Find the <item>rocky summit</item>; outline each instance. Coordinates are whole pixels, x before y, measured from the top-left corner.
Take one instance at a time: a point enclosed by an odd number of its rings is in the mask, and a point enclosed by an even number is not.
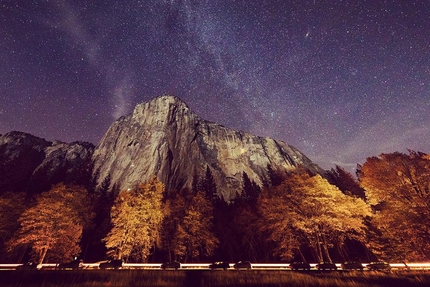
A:
[[[7,192],[18,192],[22,191],[33,192],[39,192],[47,190],[54,184],[61,182],[69,184],[74,184],[85,185],[89,181],[91,166],[91,159],[94,149],[94,145],[86,142],[80,142],[66,143],[58,141],[50,142],[27,133],[13,131],[0,136],[0,194]]]
[[[93,155],[94,168],[99,174],[99,184],[106,178],[110,179],[111,186],[115,186],[121,190],[135,187],[138,183],[147,181],[155,174],[166,186],[167,190],[173,191],[191,187],[195,178],[203,178],[208,167],[211,172],[216,184],[218,195],[227,201],[241,193],[243,172],[247,174],[249,178],[261,186],[263,182],[269,179],[268,165],[274,170],[289,171],[301,166],[313,173],[323,173],[322,169],[315,164],[297,149],[281,141],[257,136],[241,131],[234,130],[203,119],[198,116],[179,98],[172,96],[161,96],[137,105],[132,113],[117,120],[112,124],[96,148]]]

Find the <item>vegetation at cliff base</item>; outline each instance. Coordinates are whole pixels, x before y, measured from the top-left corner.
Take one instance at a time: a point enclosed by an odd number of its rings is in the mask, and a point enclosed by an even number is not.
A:
[[[269,164],[267,176],[259,184],[242,172],[242,187],[233,201],[227,202],[217,194],[217,187],[209,165],[203,174],[191,174],[192,189],[170,190],[156,177],[126,190],[118,191],[110,182],[110,178],[99,179],[97,170],[86,185],[56,184],[46,191],[34,194],[2,192],[0,198],[0,262],[69,262],[74,256],[89,262],[111,259],[120,259],[126,262],[161,262],[175,260],[181,262],[198,262],[251,260],[251,262],[332,261],[336,262],[353,261],[370,262],[378,259],[388,261],[422,261],[430,259],[430,159],[427,154],[410,151],[409,154],[395,153],[368,158],[364,164],[358,167],[357,179],[339,167],[321,175],[300,167],[290,170],[274,170]]]

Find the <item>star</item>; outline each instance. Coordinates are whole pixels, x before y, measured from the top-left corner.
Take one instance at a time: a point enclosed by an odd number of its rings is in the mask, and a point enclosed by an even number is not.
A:
[[[130,113],[137,104],[163,94],[172,94],[182,98],[198,116],[228,127],[284,141],[296,147],[321,166],[328,169],[339,163],[348,168],[364,162],[367,157],[386,152],[413,150],[429,152],[430,116],[428,112],[430,95],[429,47],[430,31],[427,27],[429,6],[426,1],[398,1],[381,5],[370,1],[359,5],[351,0],[335,3],[328,1],[256,1],[116,1],[90,2],[65,0],[22,3],[4,2],[1,7],[2,43],[0,73],[0,135],[16,129],[50,140],[74,141],[83,140],[97,144],[110,125],[118,118]]]

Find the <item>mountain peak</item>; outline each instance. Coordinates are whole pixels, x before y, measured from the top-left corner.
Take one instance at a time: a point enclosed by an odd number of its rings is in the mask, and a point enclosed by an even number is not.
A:
[[[173,122],[171,121],[179,120],[184,117],[195,116],[190,110],[187,104],[179,98],[175,96],[167,95],[162,95],[151,100],[143,103],[138,104],[133,111],[132,115],[132,119],[143,124],[148,124],[154,120],[159,122],[157,123],[163,125]]]
[[[139,182],[143,182],[155,175],[166,185],[167,190],[179,191],[184,188],[191,188],[194,177],[203,178],[208,167],[216,182],[218,194],[228,201],[242,192],[242,177],[244,172],[254,181],[261,186],[269,177],[267,166],[270,165],[274,170],[289,171],[301,166],[307,168],[313,173],[319,173],[323,171],[297,149],[283,142],[257,136],[241,131],[237,131],[202,119],[192,112],[182,100],[174,96],[165,95],[137,105],[133,113],[114,122],[102,139],[94,153],[95,168],[100,170],[100,182],[110,176],[112,185],[118,186],[121,190],[135,187]]]
[[[171,95],[163,95],[152,99],[146,102],[141,103],[136,106],[134,110],[138,110],[142,107],[150,108],[157,111],[164,110],[168,109],[170,105],[171,106],[182,107],[182,108],[189,109],[188,105],[181,99],[175,96]]]
[[[42,149],[52,144],[51,142],[44,140],[46,139],[39,138],[31,134],[23,132],[17,131],[12,131],[0,136],[0,146],[3,145],[8,145],[6,144],[12,143],[11,147],[22,146],[24,146],[35,149]]]
[[[176,96],[167,94],[165,94],[154,98],[147,102],[165,102],[173,104],[182,105],[186,105],[186,104],[183,100]]]

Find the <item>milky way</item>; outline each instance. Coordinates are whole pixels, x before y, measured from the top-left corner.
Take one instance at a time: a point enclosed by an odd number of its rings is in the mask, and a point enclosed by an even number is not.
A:
[[[135,105],[162,94],[172,94],[181,98],[201,117],[232,128],[285,141],[295,146],[324,168],[330,168],[337,164],[351,170],[368,157],[394,151],[407,152],[407,148],[430,153],[430,1],[304,1],[230,1],[226,0],[184,1],[83,1],[6,1],[0,2],[0,133],[19,130],[50,140],[98,142],[114,120],[131,112]]]

